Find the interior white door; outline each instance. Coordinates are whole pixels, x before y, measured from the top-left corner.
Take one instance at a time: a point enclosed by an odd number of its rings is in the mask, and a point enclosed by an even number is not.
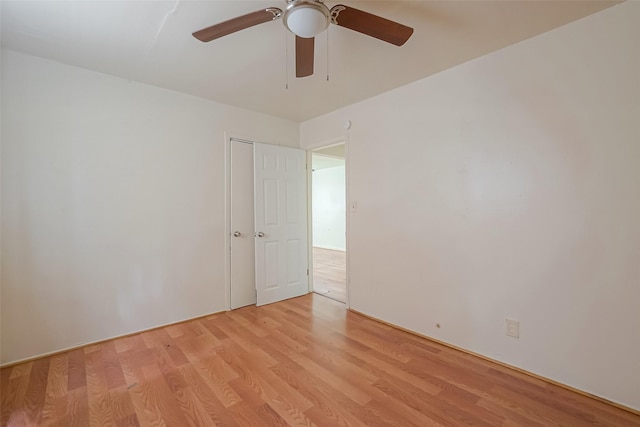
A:
[[[255,236],[257,306],[262,305],[302,295],[308,293],[306,167],[306,154],[303,150],[254,142]]]
[[[231,140],[231,159],[231,238],[230,251],[231,255],[230,290],[230,308],[235,309],[256,303],[254,229],[254,185],[253,144],[239,141]]]

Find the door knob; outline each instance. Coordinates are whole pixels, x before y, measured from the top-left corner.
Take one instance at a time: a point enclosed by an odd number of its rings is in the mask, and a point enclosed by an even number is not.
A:
[[[265,236],[266,235],[262,232],[259,232],[255,235],[257,235],[257,237],[261,238]]]
[[[236,230],[233,234],[234,237],[239,237],[241,236],[241,232],[237,231]]]

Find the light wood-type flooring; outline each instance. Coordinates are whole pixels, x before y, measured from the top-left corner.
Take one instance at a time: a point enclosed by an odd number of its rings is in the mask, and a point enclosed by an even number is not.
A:
[[[344,305],[314,294],[262,307],[252,306],[89,346],[1,370],[1,425],[112,426],[282,426],[417,426],[460,425],[493,426],[586,425],[639,426],[640,417],[595,400],[371,320],[345,310]]]
[[[346,253],[342,251],[331,250],[313,247],[313,287],[315,292],[341,302],[346,302]]]

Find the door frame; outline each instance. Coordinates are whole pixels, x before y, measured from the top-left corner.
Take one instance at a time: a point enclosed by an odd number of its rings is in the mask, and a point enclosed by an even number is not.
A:
[[[346,309],[350,309],[350,208],[350,183],[349,139],[347,135],[337,138],[323,141],[306,147],[307,155],[307,183],[308,239],[308,247],[309,283],[310,292],[313,292],[313,273],[314,269],[313,262],[313,232],[312,201],[312,153],[316,150],[333,146],[344,144],[345,150],[345,204],[346,208],[345,217],[345,254],[346,258],[345,273],[346,300],[345,303]]]

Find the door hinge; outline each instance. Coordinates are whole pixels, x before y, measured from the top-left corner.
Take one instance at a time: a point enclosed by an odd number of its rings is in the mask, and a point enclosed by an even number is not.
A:
[[[307,269],[307,276],[309,276],[309,269]]]

